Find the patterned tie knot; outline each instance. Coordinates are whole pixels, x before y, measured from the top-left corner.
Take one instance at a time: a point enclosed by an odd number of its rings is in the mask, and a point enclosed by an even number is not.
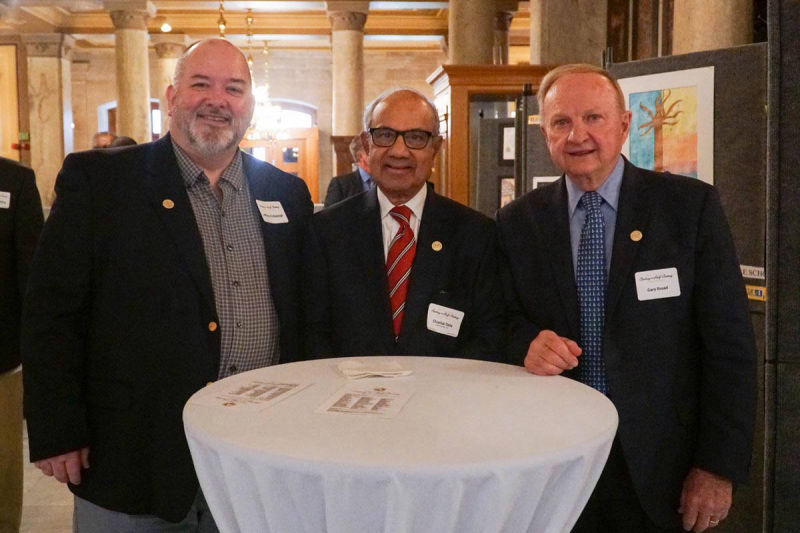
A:
[[[595,191],[590,191],[583,194],[580,200],[584,208],[589,213],[599,210],[601,204],[603,200],[601,196]]]
[[[410,208],[405,205],[401,205],[393,207],[390,211],[390,214],[403,228],[410,227],[410,218],[412,212]]]

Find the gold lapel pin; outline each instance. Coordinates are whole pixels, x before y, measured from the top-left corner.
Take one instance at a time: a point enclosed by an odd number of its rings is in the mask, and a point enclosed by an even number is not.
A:
[[[439,241],[438,240],[432,242],[431,246],[434,251],[437,252],[441,251],[443,248],[443,244]]]
[[[167,209],[171,209],[173,208],[175,204],[174,203],[171,199],[164,199],[162,202],[162,206]]]
[[[630,233],[630,239],[635,242],[639,242],[642,238],[643,236],[642,232],[638,230],[635,230]]]

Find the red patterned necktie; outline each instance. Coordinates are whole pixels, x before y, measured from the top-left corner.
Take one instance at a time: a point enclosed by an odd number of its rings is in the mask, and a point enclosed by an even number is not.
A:
[[[410,272],[416,249],[416,240],[410,225],[411,209],[404,205],[394,207],[389,214],[399,223],[400,227],[390,244],[387,256],[386,264],[389,293],[392,313],[394,334],[396,339],[399,335],[402,323]]]

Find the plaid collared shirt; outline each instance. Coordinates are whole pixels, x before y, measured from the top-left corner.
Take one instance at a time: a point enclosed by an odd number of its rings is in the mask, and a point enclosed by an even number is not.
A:
[[[216,196],[203,169],[194,163],[184,151],[173,142],[173,147],[202,239],[212,283],[221,336],[221,353],[218,377],[222,378],[241,372],[277,363],[279,358],[279,321],[271,293],[262,232],[260,228],[260,218],[249,190],[242,163],[242,155],[238,151],[230,164],[220,176],[219,185],[222,192],[222,199]]]

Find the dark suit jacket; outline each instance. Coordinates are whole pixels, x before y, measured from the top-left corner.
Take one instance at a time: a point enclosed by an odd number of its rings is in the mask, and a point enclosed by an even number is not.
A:
[[[747,478],[751,454],[755,398],[755,349],[743,283],[730,233],[715,189],[701,181],[638,169],[626,161],[620,195],[607,292],[603,350],[611,399],[620,413],[618,436],[639,498],[652,520],[664,527],[678,525],[678,501],[684,477],[693,465],[742,483]],[[579,311],[571,254],[565,177],[553,184],[533,191],[498,211],[498,230],[503,259],[503,276],[510,317],[509,357],[521,365],[530,342],[544,328],[575,340],[579,339]],[[677,267],[681,296],[639,302],[633,277],[635,272]],[[638,229],[644,237],[636,243],[629,235]]]
[[[326,195],[324,205],[328,207],[343,200],[364,192],[362,179],[358,170],[332,178],[329,184]]]
[[[438,195],[429,189],[423,211],[399,341],[395,342],[388,294],[379,207],[376,190],[351,198],[316,214],[312,222],[313,236],[307,240],[306,278],[305,283],[306,334],[309,357],[351,356],[383,354],[431,355],[493,359],[500,355],[503,333],[502,291],[497,270],[495,225],[490,219],[462,205]],[[430,302],[466,312],[457,338],[427,330],[427,315]],[[441,251],[435,251],[431,245],[436,241],[442,244]]]
[[[8,202],[8,207],[0,207],[0,325],[0,374],[18,366],[20,362],[19,336],[23,297],[26,285],[29,266],[43,222],[42,206],[32,170],[8,159],[0,158],[0,193],[4,196],[3,203]]]
[[[173,522],[183,518],[193,501],[198,485],[183,430],[182,408],[191,395],[217,377],[220,352],[220,331],[208,325],[218,321],[211,282],[200,235],[168,135],[157,142],[127,148],[69,154],[56,181],[57,199],[46,224],[32,268],[23,318],[22,339],[26,415],[29,429],[30,456],[33,461],[89,446],[91,465],[79,486],[69,486],[74,493],[105,508],[132,514],[153,514]],[[313,209],[308,191],[302,181],[244,154],[244,166],[253,199],[280,201],[290,222],[283,224],[261,223],[272,292],[280,321],[281,356],[290,356],[299,350],[299,277],[303,238]],[[253,216],[261,220],[253,202]]]

